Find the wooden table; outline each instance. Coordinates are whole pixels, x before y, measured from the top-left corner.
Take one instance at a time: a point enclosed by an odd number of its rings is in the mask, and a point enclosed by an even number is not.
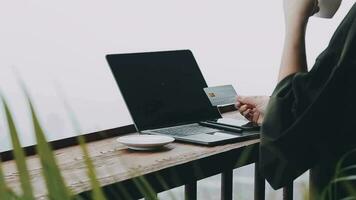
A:
[[[258,155],[258,151],[259,139],[231,144],[209,147],[176,142],[159,151],[147,152],[131,151],[116,142],[116,137],[98,141],[87,143],[91,158],[96,167],[98,179],[104,190],[111,197],[115,197],[115,199],[136,199],[147,196],[147,191],[142,191],[141,184],[147,182],[150,184],[150,188],[156,192],[164,191],[179,186],[186,185],[186,199],[196,199],[196,181],[217,174],[222,173],[222,199],[232,199],[232,169],[256,162]],[[84,197],[88,196],[91,189],[89,179],[87,178],[86,171],[81,150],[79,146],[72,146],[55,151],[59,166],[67,184],[76,193]],[[42,199],[46,199],[46,187],[41,175],[41,170],[38,157],[36,155],[28,157],[27,161],[35,192],[37,198]],[[5,161],[3,165],[6,180],[13,189],[18,191],[20,187],[14,161]],[[264,181],[256,174],[256,179],[259,184],[256,189],[257,199],[264,199]],[[236,113],[224,115],[236,117]],[[258,190],[263,191],[262,194],[258,194]]]

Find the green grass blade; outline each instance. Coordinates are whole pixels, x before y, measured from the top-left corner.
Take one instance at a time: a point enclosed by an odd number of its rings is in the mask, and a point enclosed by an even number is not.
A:
[[[104,200],[106,199],[102,190],[99,181],[98,183],[97,177],[95,172],[95,168],[93,164],[91,159],[90,159],[88,150],[85,143],[83,136],[78,136],[78,140],[84,155],[85,165],[86,163],[87,169],[87,173],[91,183],[92,189],[92,198],[96,200]]]
[[[72,199],[71,191],[67,187],[61,174],[58,166],[52,149],[50,145],[47,141],[43,130],[41,126],[36,113],[29,94],[27,89],[25,85],[20,77],[17,78],[28,102],[32,118],[32,121],[36,139],[37,144],[36,149],[38,155],[42,166],[42,173],[45,180],[46,185],[48,193],[48,198],[52,200],[68,200]]]
[[[71,199],[70,191],[67,188],[59,169],[52,149],[48,143],[35,111],[31,101],[28,96],[27,96],[31,112],[36,138],[37,143],[36,148],[38,154],[42,165],[42,172],[45,179],[48,191],[48,195],[49,199],[57,200],[67,200]]]
[[[143,176],[139,176],[135,178],[133,178],[133,181],[140,192],[144,195],[146,199],[154,200],[158,200],[158,197],[157,197],[155,192],[147,180]]]
[[[30,178],[26,162],[26,158],[19,139],[18,134],[12,115],[8,106],[7,102],[1,96],[4,107],[8,125],[9,130],[12,144],[13,148],[13,151],[18,172],[24,199],[29,200],[30,200],[34,199],[33,190],[30,180]]]
[[[80,146],[82,150],[85,164],[86,164],[87,170],[87,174],[91,183],[92,191],[91,196],[92,194],[92,199],[99,200],[106,200],[106,198],[103,192],[99,182],[98,182],[95,170],[95,167],[91,159],[90,160],[89,152],[86,145],[84,137],[80,135],[78,135],[77,139]],[[74,128],[76,132],[80,133],[81,129],[78,121],[74,114],[74,112],[71,108],[69,104],[66,102],[64,93],[61,91],[59,86],[57,83],[57,85],[58,90],[56,91],[62,93],[59,95],[62,99],[65,108],[68,114]]]
[[[12,192],[11,191],[7,186],[5,181],[3,171],[2,172],[1,160],[0,163],[0,199],[2,200],[6,200],[19,199],[19,198],[15,196],[15,198],[13,197],[14,193]]]
[[[342,172],[356,169],[356,165],[350,165],[350,166],[342,168],[340,171],[342,171]]]
[[[355,181],[356,179],[356,175],[351,175],[347,176],[339,177],[332,181],[335,183],[345,181]]]

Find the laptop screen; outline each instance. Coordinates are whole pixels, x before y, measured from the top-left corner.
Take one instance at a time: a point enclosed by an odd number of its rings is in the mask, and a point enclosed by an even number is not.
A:
[[[207,85],[191,51],[187,50],[182,50],[178,51],[174,51],[126,54],[107,55],[108,62],[135,124],[138,130],[143,130],[152,129],[205,120],[221,118],[221,116],[216,107],[212,107],[203,90]]]

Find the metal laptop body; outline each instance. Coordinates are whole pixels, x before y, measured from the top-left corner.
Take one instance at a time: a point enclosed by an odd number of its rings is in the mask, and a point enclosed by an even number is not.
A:
[[[214,145],[236,141],[245,140],[251,137],[255,137],[256,134],[250,134],[234,133],[230,131],[226,131],[216,128],[210,128],[201,124],[200,122],[219,119],[221,116],[217,108],[211,105],[203,90],[207,85],[191,51],[189,50],[179,50],[175,51],[169,51],[142,53],[118,54],[107,55],[106,58],[133,120],[136,128],[141,133],[170,135],[178,140],[207,145]]]

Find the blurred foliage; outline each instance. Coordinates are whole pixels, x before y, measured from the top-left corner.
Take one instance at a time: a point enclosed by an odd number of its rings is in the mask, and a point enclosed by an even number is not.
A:
[[[25,88],[24,89],[31,113],[33,126],[37,144],[36,149],[42,168],[41,168],[48,192],[48,199],[55,200],[71,200],[76,198],[66,185],[62,176],[52,149],[46,139],[46,135],[43,130],[40,124],[32,102]],[[4,179],[4,175],[0,164],[0,199],[5,200],[10,199],[31,200],[36,198],[34,194],[30,176],[27,167],[25,153],[20,142],[18,133],[8,104],[1,94],[1,98],[5,113],[12,144],[14,157],[21,185],[21,194],[16,193],[8,187]],[[96,178],[95,169],[90,159],[84,140],[81,136],[78,136],[78,141],[82,149],[89,179],[93,190],[91,199],[102,200],[106,199],[104,196],[99,183]]]

